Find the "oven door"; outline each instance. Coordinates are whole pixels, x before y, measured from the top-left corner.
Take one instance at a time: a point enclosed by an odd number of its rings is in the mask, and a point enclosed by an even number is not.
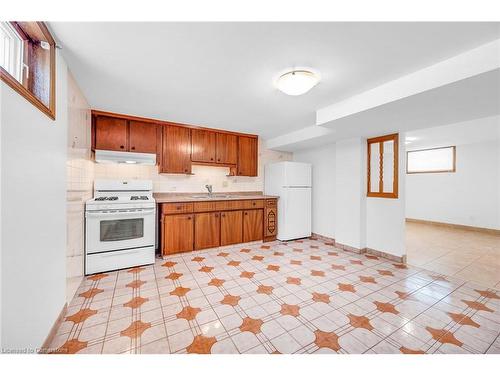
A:
[[[86,253],[89,254],[110,251],[127,249],[150,246],[154,246],[155,242],[155,208],[144,208],[146,209],[123,210],[95,211],[86,211]]]

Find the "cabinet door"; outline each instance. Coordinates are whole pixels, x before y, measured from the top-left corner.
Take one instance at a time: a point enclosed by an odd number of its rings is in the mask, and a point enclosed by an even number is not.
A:
[[[163,128],[163,143],[161,167],[160,169],[162,173],[182,173],[186,174],[191,173],[191,152],[190,129],[182,127],[169,125],[165,125]]]
[[[215,247],[219,246],[220,242],[219,233],[220,235],[220,221],[219,212],[209,212],[207,213],[201,213],[195,214],[195,250]]]
[[[242,136],[238,136],[238,156],[237,175],[242,176],[257,176],[257,159],[258,155],[257,144],[257,138]]]
[[[244,211],[243,220],[243,242],[247,242],[261,240],[263,239],[263,209],[257,209],[255,210],[248,210]]]
[[[237,136],[235,135],[223,133],[217,133],[216,138],[216,162],[223,164],[237,164],[237,153],[238,145]]]
[[[192,214],[182,214],[180,215],[164,215],[162,221],[163,228],[162,233],[162,254],[165,255],[188,251],[193,251],[193,237],[194,227]]]
[[[135,121],[130,121],[129,126],[129,151],[133,152],[144,153],[150,153],[155,154],[157,151],[157,124]]]
[[[265,237],[273,237],[275,238],[277,234],[277,207],[275,206],[270,206],[265,208],[265,224],[264,231]]]
[[[95,120],[95,148],[99,150],[124,151],[128,151],[127,134],[127,120],[123,119],[104,116],[98,116]]]
[[[229,211],[225,212],[221,212],[221,246],[235,244],[243,242],[243,211]]]
[[[192,161],[214,163],[216,156],[216,134],[212,131],[193,129],[191,132],[192,149],[191,158]]]

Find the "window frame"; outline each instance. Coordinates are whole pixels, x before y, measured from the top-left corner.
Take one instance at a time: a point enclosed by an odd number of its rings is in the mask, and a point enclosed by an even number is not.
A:
[[[429,148],[415,150],[411,150],[406,152],[406,174],[415,174],[436,173],[455,173],[456,171],[456,146],[454,145],[452,146],[445,146]],[[409,153],[427,151],[441,149],[449,149],[450,147],[454,151],[452,152],[453,158],[453,165],[452,169],[446,170],[435,170],[421,171],[409,172],[408,169],[408,157]]]
[[[49,45],[49,53],[48,106],[32,92],[28,87],[27,79],[23,68],[22,75],[22,82],[20,82],[0,65],[0,79],[50,118],[55,121],[56,101],[56,53],[55,55],[56,44],[54,39],[44,22],[25,22],[25,24],[34,24],[33,26],[38,28],[43,35]],[[23,30],[16,21],[6,21],[14,28],[24,41],[23,58],[23,65],[30,65],[27,59],[30,54],[27,47],[28,43],[34,41]],[[31,71],[27,74],[33,74]]]
[[[398,188],[399,166],[399,133],[391,134],[367,139],[367,197],[398,199]],[[383,144],[388,141],[393,141],[394,145],[393,170],[393,188],[392,192],[383,192]],[[379,191],[375,192],[371,190],[371,145],[378,142],[379,146],[379,161],[380,165],[379,182]]]
[[[9,38],[9,55],[8,62],[9,68],[14,69],[16,74],[8,73],[14,76],[18,81],[22,82],[23,78],[24,60],[24,41],[23,37],[15,27],[11,23],[7,22],[3,22],[1,26],[2,29]]]

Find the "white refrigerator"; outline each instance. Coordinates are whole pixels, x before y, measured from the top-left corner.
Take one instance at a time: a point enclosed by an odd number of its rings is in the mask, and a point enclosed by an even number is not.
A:
[[[311,191],[312,187],[311,164],[287,161],[265,165],[265,194],[279,196],[278,205],[278,231],[277,238],[283,241],[308,237],[311,235]]]

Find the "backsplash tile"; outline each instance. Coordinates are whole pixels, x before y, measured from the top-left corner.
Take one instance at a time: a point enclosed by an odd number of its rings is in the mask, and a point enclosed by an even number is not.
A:
[[[264,190],[264,166],[268,163],[272,162],[292,160],[292,153],[275,151],[271,150],[265,148],[264,142],[259,139],[259,154],[258,177],[244,177],[234,176],[228,177],[229,168],[219,167],[200,166],[192,165],[192,175],[159,174],[157,166],[128,165],[116,164],[95,164],[94,168],[96,179],[149,179],[153,180],[153,188],[155,192],[206,192],[205,185],[209,184],[213,185],[214,192],[260,191]]]
[[[84,267],[84,209],[85,201],[93,196],[94,163],[91,159],[91,124],[90,107],[71,74],[69,72],[68,77],[68,129],[67,168],[67,259],[66,263],[67,277],[67,301],[71,300],[83,277]]]

